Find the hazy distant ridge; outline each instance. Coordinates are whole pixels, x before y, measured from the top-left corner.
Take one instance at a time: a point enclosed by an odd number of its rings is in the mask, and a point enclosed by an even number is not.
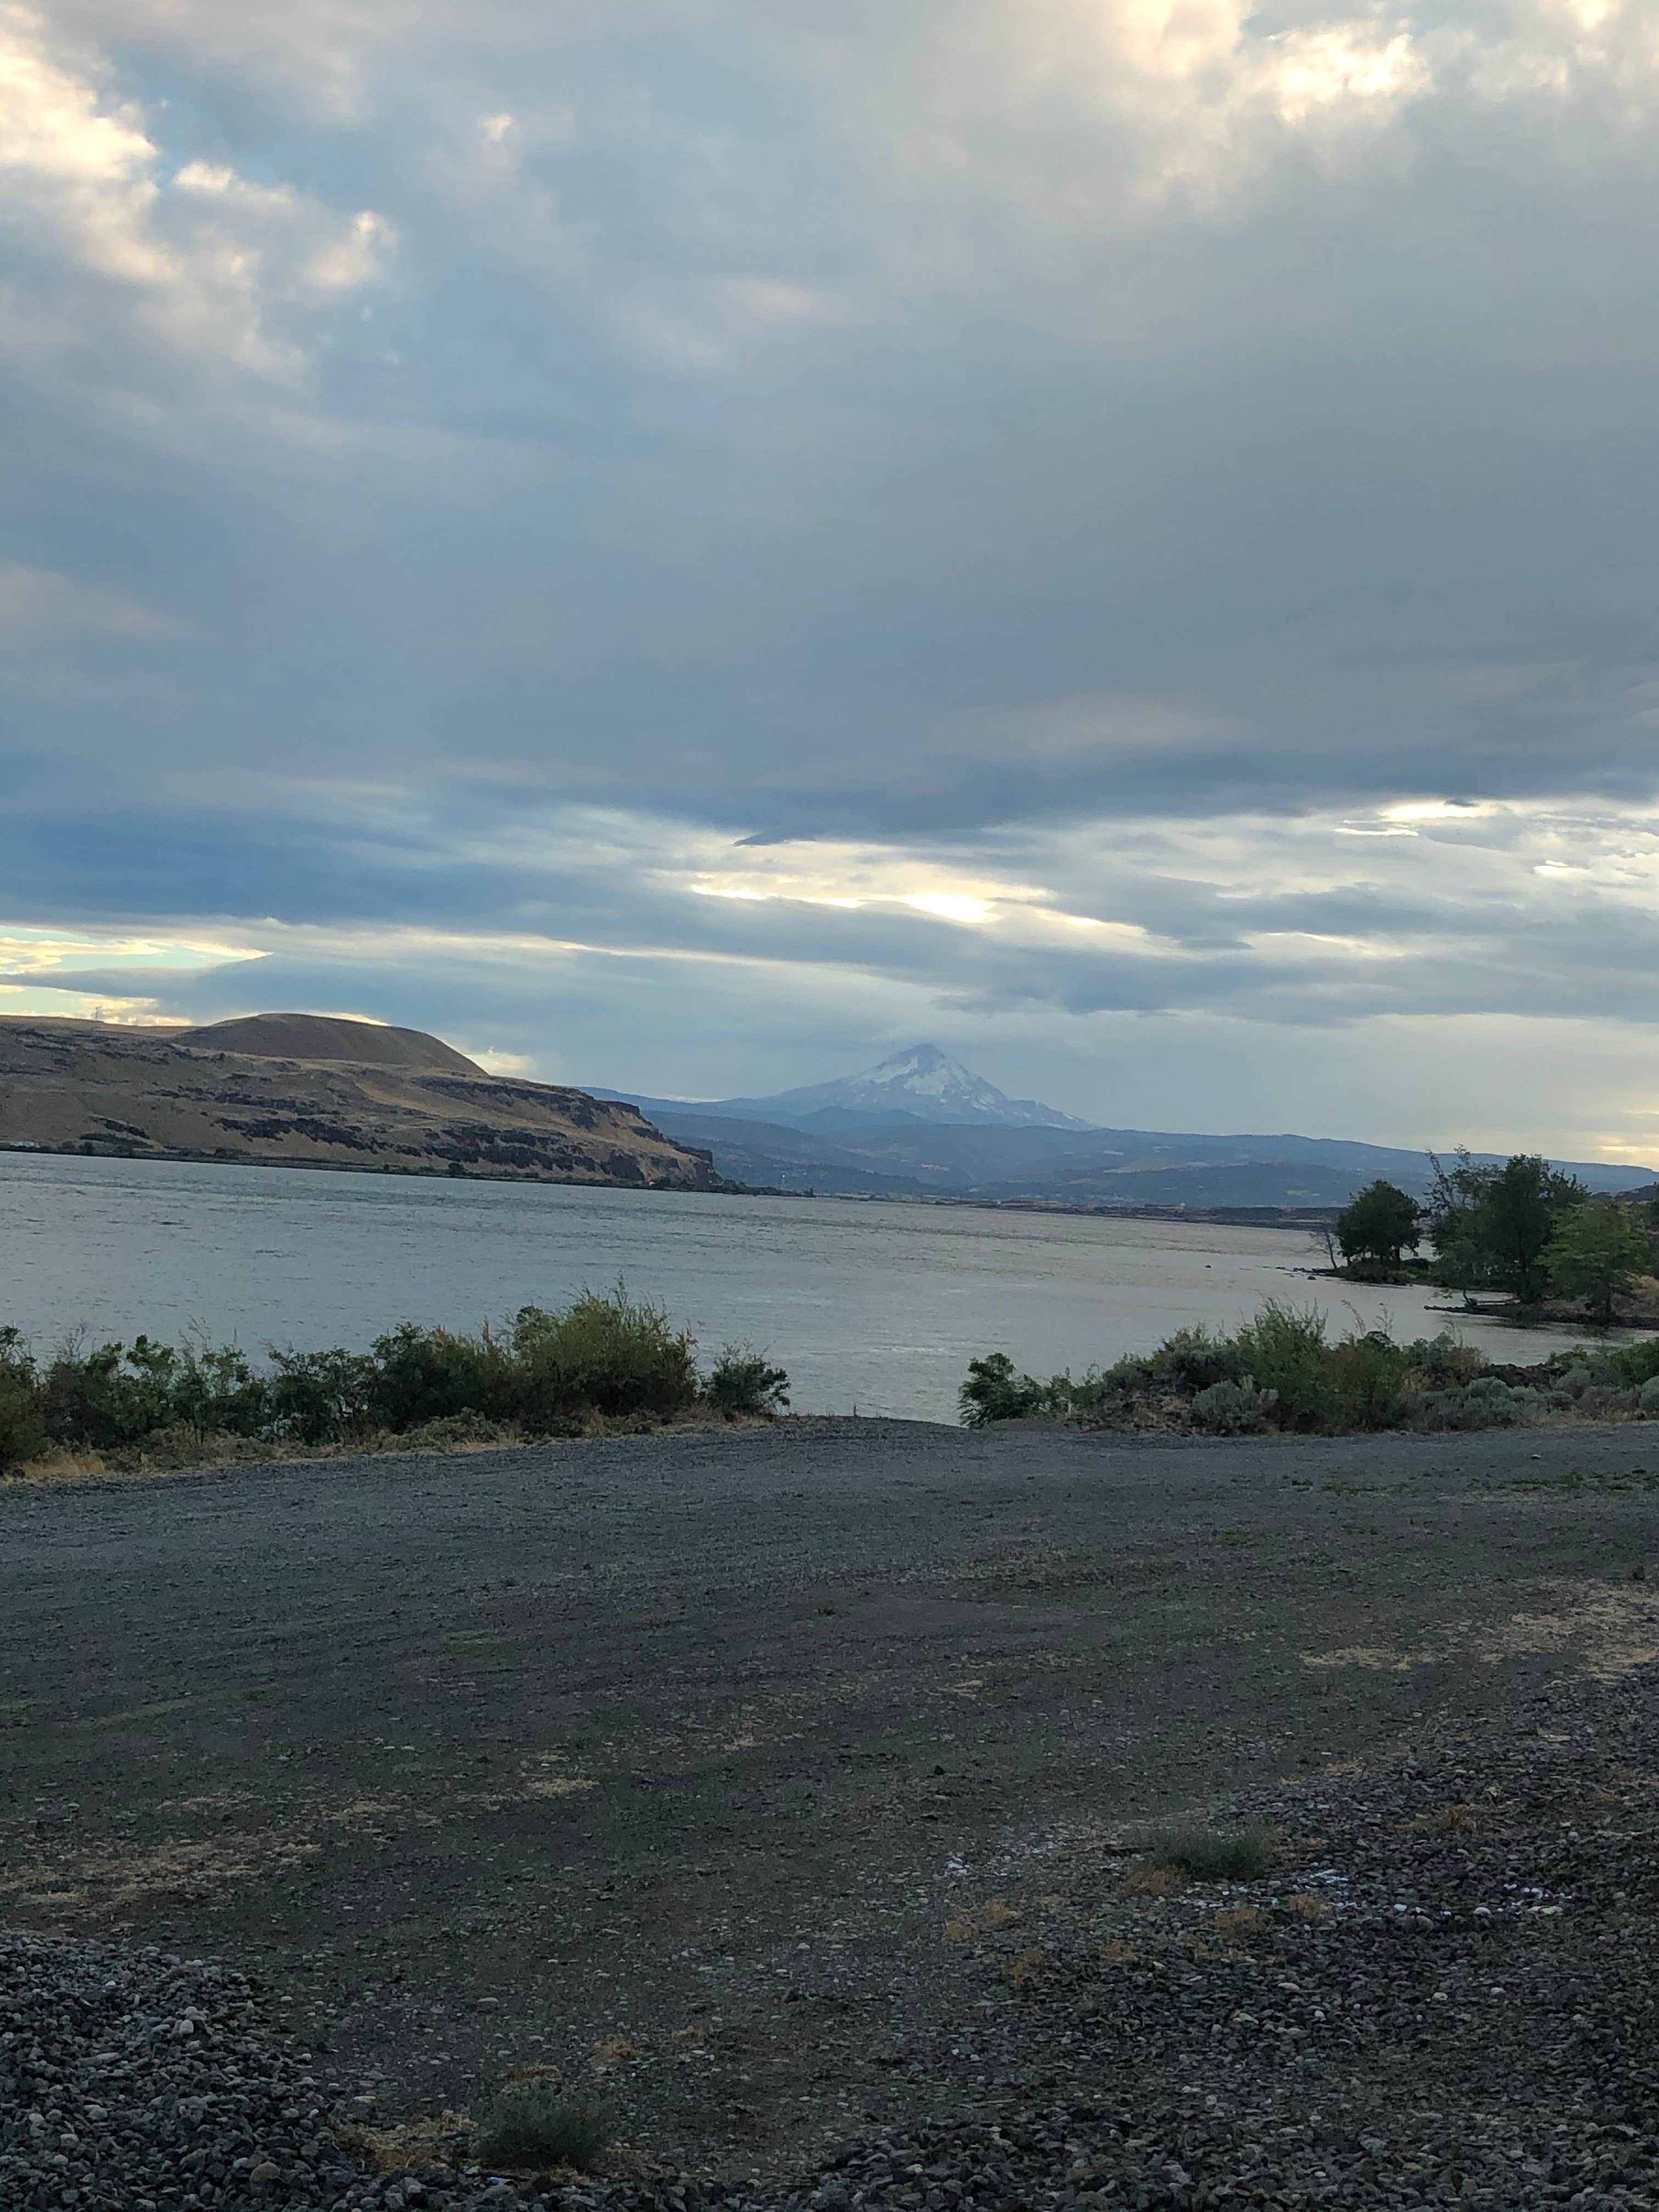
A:
[[[1012,1101],[941,1053],[936,1059],[955,1073],[938,1077],[924,1059],[937,1048],[918,1046],[861,1076],[761,1097],[690,1102],[599,1090],[596,1096],[628,1098],[667,1133],[711,1151],[718,1170],[730,1179],[844,1194],[951,1196],[989,1200],[1025,1199],[1084,1205],[1340,1206],[1363,1184],[1382,1176],[1419,1194],[1427,1191],[1431,1172],[1428,1152],[1347,1139],[1279,1133],[1207,1134],[1093,1127],[1030,1102]],[[1560,1161],[1597,1192],[1634,1188],[1654,1180],[1653,1169]],[[957,1119],[928,1105],[986,1093],[990,1103]],[[870,1103],[877,1096],[890,1101],[884,1113]]]

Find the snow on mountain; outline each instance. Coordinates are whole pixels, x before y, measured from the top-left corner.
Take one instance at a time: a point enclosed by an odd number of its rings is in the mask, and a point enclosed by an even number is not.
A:
[[[1034,1100],[1014,1100],[934,1045],[922,1042],[894,1054],[866,1073],[762,1098],[723,1102],[728,1111],[740,1104],[762,1119],[823,1126],[825,1121],[845,1115],[860,1119],[895,1116],[940,1123],[1085,1128],[1092,1126]]]

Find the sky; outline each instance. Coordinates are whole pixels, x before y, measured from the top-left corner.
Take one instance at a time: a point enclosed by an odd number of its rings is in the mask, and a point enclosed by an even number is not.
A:
[[[1459,0],[1416,11],[1218,0],[0,0],[0,1010],[182,1021],[291,1006],[415,1024],[514,1073],[682,1097],[759,1094],[849,1072],[924,1038],[1009,1089],[1112,1126],[1322,1133],[1659,1162],[1659,15],[1646,0]]]

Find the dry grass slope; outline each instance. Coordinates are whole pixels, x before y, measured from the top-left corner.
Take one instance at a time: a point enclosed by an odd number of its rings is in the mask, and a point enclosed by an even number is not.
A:
[[[0,1017],[0,1143],[118,1156],[323,1166],[666,1188],[710,1188],[718,1183],[708,1155],[668,1139],[629,1104],[596,1100],[576,1090],[489,1075],[439,1041],[422,1034],[324,1018],[276,1015],[175,1033],[69,1020]],[[264,1050],[286,1038],[308,1048],[303,1054]]]

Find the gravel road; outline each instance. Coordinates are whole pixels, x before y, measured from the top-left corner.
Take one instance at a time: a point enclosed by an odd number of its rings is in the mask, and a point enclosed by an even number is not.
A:
[[[606,2184],[611,2202],[949,2205],[1653,2203],[1655,1791],[1659,1791],[1659,1433],[1641,1425],[1444,1437],[1164,1444],[1021,1426],[975,1437],[920,1424],[799,1420],[762,1431],[333,1462],[0,1492],[0,1915],[15,1990],[105,1989],[122,2018],[155,2020],[157,1978],[225,1993],[241,2077],[268,2040],[281,2154],[211,2152],[149,2195],[171,2206],[446,2200],[441,2160],[424,2182],[373,2185],[338,2141],[346,2121],[387,2125],[474,2104],[526,2064],[599,2075],[655,2178]],[[1283,1830],[1281,1865],[1265,1883],[1164,1898],[1125,1895],[1136,1825],[1176,1809],[1262,1813]],[[15,1993],[11,2091],[20,2154],[64,2182],[41,2082],[84,2072],[85,2038],[54,2055]]]

